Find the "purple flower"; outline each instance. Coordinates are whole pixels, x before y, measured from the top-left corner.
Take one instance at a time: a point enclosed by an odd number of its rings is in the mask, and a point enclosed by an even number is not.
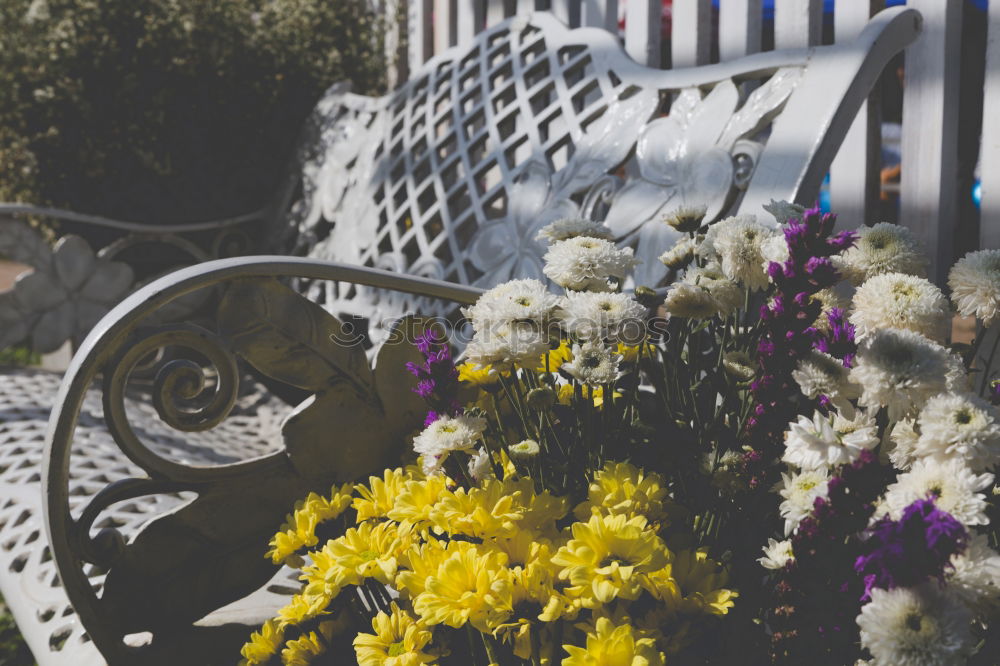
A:
[[[863,545],[863,554],[856,558],[854,569],[864,577],[864,594],[860,600],[868,602],[872,588],[891,589],[898,587],[910,587],[930,579],[942,580],[953,555],[963,552],[967,544],[968,534],[964,526],[948,513],[937,508],[933,499],[929,498],[915,501],[904,509],[900,520],[896,521],[886,518],[879,520],[871,529],[869,538]]]
[[[405,363],[407,370],[418,378],[417,385],[411,390],[426,400],[431,408],[425,420],[425,427],[443,416],[460,414],[462,410],[457,398],[459,387],[459,374],[452,358],[450,346],[432,330],[428,330],[416,336],[415,345],[424,356],[424,362],[420,364],[409,362]]]

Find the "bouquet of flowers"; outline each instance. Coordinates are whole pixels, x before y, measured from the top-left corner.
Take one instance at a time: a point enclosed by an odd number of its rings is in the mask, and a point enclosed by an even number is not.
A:
[[[681,238],[661,256],[673,282],[666,292],[624,288],[635,262],[631,249],[616,247],[606,226],[586,219],[559,220],[539,233],[550,245],[543,272],[561,294],[535,279],[515,280],[494,287],[464,312],[475,332],[457,361],[442,329],[430,326],[414,341],[425,361],[407,366],[429,408],[423,428],[412,435],[412,453],[398,468],[301,500],[271,543],[268,558],[301,569],[302,589],[243,646],[244,664],[344,663],[352,653],[361,666],[435,664],[795,664],[949,664],[985,649],[989,617],[1000,608],[1000,570],[990,469],[1000,460],[1000,416],[989,402],[994,390],[985,371],[978,380],[981,398],[971,392],[969,369],[984,347],[946,348],[952,311],[942,292],[920,276],[925,263],[905,229],[885,224],[835,234],[833,216],[772,201],[777,229],[744,215],[706,225],[704,208],[679,208],[665,219]],[[1000,307],[1000,251],[970,254],[953,268],[950,283],[958,310],[991,323]]]

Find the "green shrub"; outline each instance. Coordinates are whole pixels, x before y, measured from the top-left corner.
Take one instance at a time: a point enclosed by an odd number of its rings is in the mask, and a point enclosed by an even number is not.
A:
[[[358,92],[380,92],[385,83],[380,20],[368,10],[368,0],[1,0],[0,5],[0,200],[44,203],[112,217],[155,222],[207,219],[249,211],[267,203],[285,172],[303,121],[324,90],[335,81],[350,79]]]

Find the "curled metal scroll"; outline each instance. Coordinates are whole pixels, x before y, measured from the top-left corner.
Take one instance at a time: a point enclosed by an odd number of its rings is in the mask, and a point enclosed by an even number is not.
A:
[[[125,454],[154,477],[193,480],[191,473],[199,469],[171,461],[153,452],[141,443],[130,424],[125,405],[125,393],[130,373],[146,356],[166,347],[179,347],[203,355],[217,374],[213,392],[207,404],[191,408],[191,401],[203,395],[206,385],[204,368],[190,360],[178,359],[167,362],[159,371],[154,382],[153,403],[161,419],[173,428],[186,432],[202,431],[215,427],[229,415],[238,394],[239,374],[235,357],[215,334],[193,324],[174,324],[135,332],[127,341],[127,346],[113,357],[104,368],[103,395],[104,413],[108,429]]]

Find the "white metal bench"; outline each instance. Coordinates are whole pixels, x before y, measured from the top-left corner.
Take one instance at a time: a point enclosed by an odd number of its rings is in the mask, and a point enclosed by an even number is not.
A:
[[[42,664],[135,663],[230,663],[249,624],[272,613],[288,583],[263,557],[264,546],[296,497],[387,465],[419,408],[399,372],[407,345],[384,344],[373,374],[363,349],[330,340],[350,333],[340,321],[366,325],[373,344],[391,340],[392,322],[410,312],[448,317],[483,288],[512,277],[540,275],[542,248],[534,240],[536,229],[555,218],[579,215],[602,219],[643,259],[636,282],[653,286],[667,275],[656,257],[672,239],[660,216],[683,203],[707,205],[712,218],[738,211],[766,216],[761,206],[773,198],[810,203],[860,104],[890,58],[916,37],[920,19],[914,11],[895,9],[877,15],[854,43],[759,54],[718,65],[663,71],[636,65],[606,31],[566,29],[547,13],[509,19],[427,62],[406,85],[387,97],[367,99],[335,86],[317,108],[303,140],[301,191],[273,235],[289,240],[293,255],[218,260],[181,270],[139,289],[107,315],[83,342],[63,379],[39,371],[13,371],[0,378],[0,588],[37,658]],[[267,383],[292,385],[311,397],[293,409],[240,377],[250,368]],[[211,303],[180,324],[163,317],[165,307],[194,292]]]

